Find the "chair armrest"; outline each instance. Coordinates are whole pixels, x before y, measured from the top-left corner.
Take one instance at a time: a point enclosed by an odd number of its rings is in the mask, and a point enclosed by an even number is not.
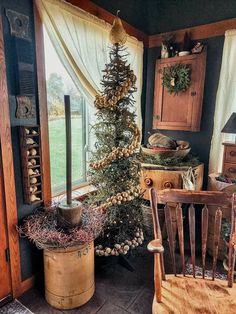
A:
[[[164,247],[162,245],[160,240],[159,239],[155,239],[155,240],[150,241],[148,244],[147,248],[149,252],[156,253],[163,253],[164,251]]]

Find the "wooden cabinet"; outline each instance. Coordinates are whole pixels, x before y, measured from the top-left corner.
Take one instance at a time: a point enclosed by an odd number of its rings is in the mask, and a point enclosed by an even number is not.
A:
[[[222,174],[232,179],[236,179],[236,144],[234,143],[227,142],[223,143],[224,147],[224,152],[223,165]]]
[[[188,171],[189,167],[169,167],[169,169],[158,165],[142,164],[141,170],[141,174],[140,183],[142,191],[144,191],[144,199],[149,200],[149,188],[153,187],[157,190],[168,189],[166,188],[177,189],[181,189],[183,186],[182,174],[187,171]],[[196,182],[196,190],[201,190],[203,182],[204,164],[200,164],[199,166],[193,167],[194,174]]]
[[[155,82],[154,102],[153,121],[153,128],[156,129],[179,130],[190,131],[199,131],[200,129],[202,107],[202,103],[204,87],[205,72],[206,54],[206,50],[205,48],[201,54],[194,54],[186,56],[163,59],[158,59],[156,63]],[[191,81],[187,90],[176,95],[169,93],[166,88],[163,87],[162,82],[162,72],[164,68],[172,66],[179,63],[187,64],[190,68],[190,75]]]

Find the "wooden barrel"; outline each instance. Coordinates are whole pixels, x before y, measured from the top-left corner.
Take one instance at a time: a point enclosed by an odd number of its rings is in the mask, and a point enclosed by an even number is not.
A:
[[[60,249],[44,250],[44,261],[45,283],[45,298],[50,305],[58,309],[72,309],[80,306],[88,302],[93,295],[95,290],[94,273],[94,245],[93,242],[87,245],[74,247],[66,249]]]

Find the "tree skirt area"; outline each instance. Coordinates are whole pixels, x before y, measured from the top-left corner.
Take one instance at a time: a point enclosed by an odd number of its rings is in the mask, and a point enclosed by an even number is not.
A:
[[[33,314],[33,312],[32,312],[28,309],[21,303],[17,300],[13,300],[13,301],[0,308],[0,314]]]

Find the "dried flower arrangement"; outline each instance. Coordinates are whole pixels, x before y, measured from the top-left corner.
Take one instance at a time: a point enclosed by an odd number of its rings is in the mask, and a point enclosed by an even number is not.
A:
[[[36,245],[39,249],[43,249],[66,248],[86,244],[94,240],[100,233],[103,227],[104,221],[103,217],[97,210],[85,205],[82,211],[81,223],[80,225],[70,229],[63,229],[57,226],[57,203],[55,205],[49,208],[41,210],[37,210],[34,214],[29,216],[24,220],[22,225],[18,229],[21,236],[25,236]]]

